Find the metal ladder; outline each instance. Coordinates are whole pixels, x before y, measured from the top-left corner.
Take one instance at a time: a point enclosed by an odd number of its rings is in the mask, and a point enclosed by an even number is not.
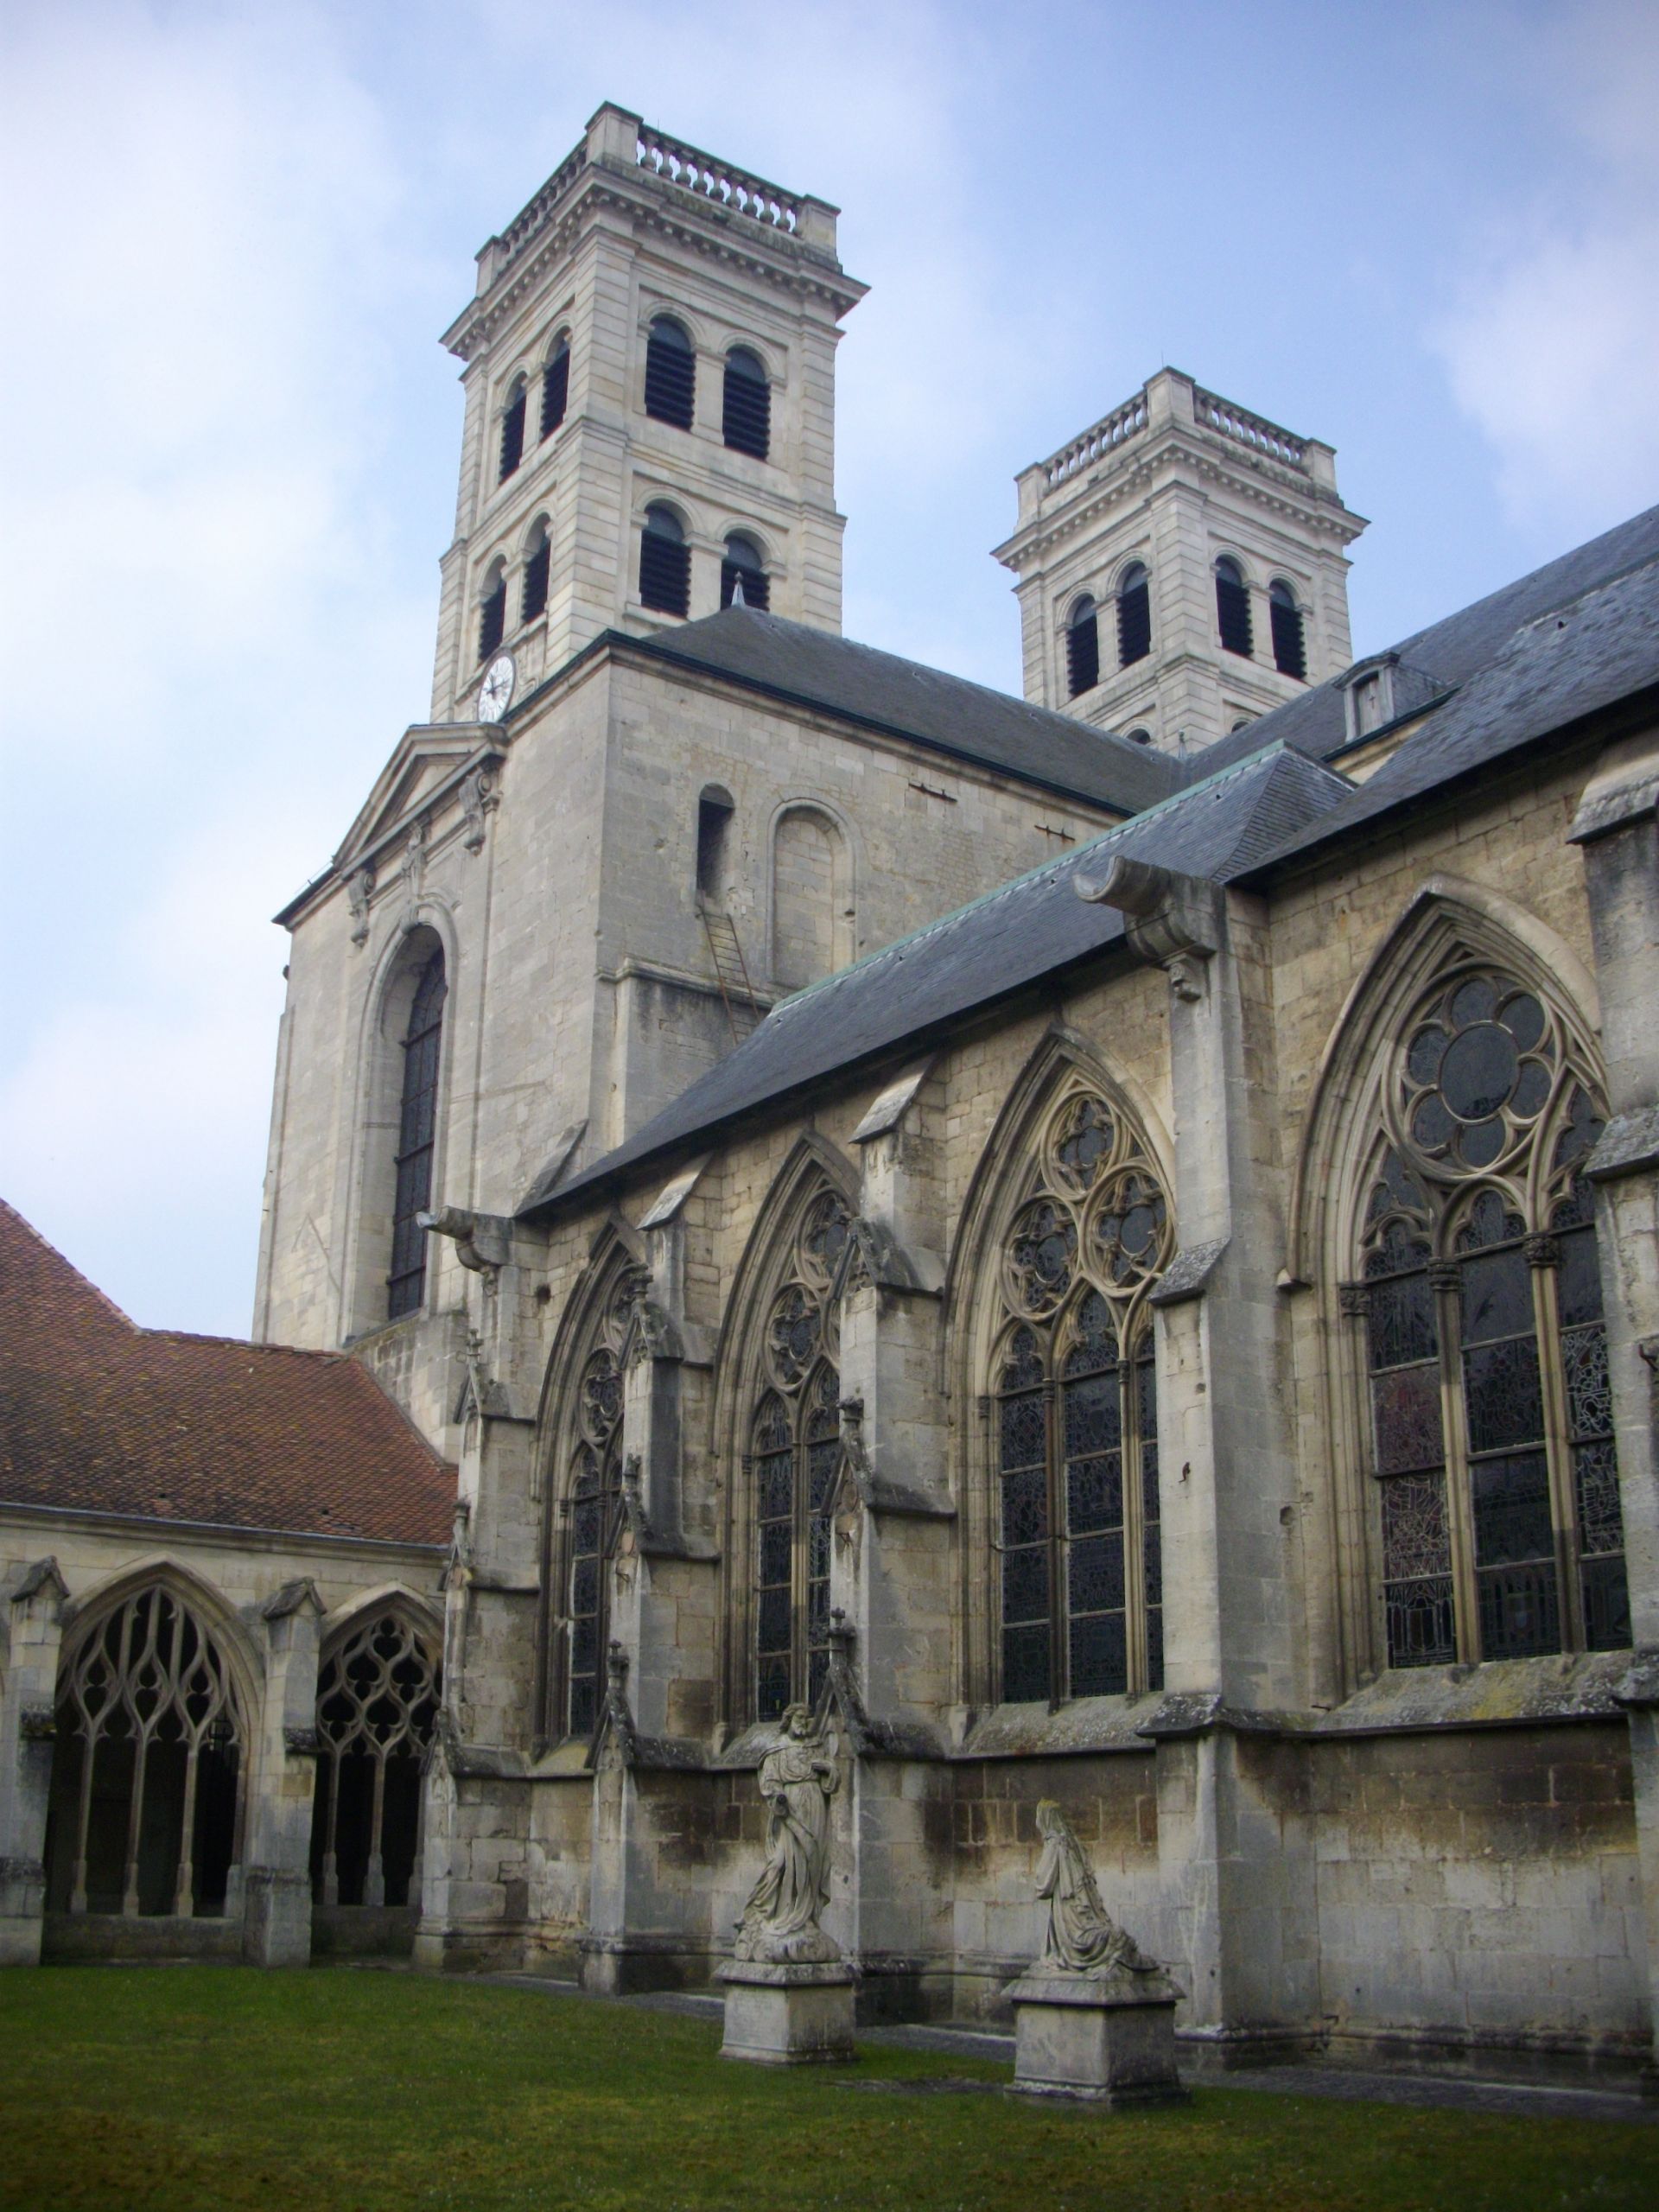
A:
[[[734,1045],[741,1042],[755,1026],[758,1017],[753,1003],[753,991],[738,935],[730,914],[699,899],[699,906],[720,992]]]

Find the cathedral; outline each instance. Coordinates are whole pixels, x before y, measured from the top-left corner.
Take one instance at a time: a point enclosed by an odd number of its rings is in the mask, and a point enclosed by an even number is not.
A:
[[[251,1343],[139,1330],[0,1206],[0,1958],[409,1955],[427,1969],[540,1972],[606,1994],[710,1984],[765,1855],[756,1770],[800,1704],[836,1745],[825,1925],[856,1969],[861,2019],[995,2020],[1034,1949],[1038,1805],[1063,1807],[1113,1910],[1179,1981],[1182,2044],[1236,2063],[1306,2050],[1441,2063],[1651,2068],[1659,1989],[1659,509],[1366,659],[1352,658],[1344,579],[1363,521],[1338,493],[1333,452],[1166,368],[1020,478],[1005,565],[1020,609],[1021,700],[845,639],[833,449],[835,349],[864,288],[839,263],[836,212],[604,108],[537,194],[479,255],[475,293],[445,335],[466,392],[454,536],[444,559],[430,721],[406,730],[330,860],[276,918],[289,939]]]

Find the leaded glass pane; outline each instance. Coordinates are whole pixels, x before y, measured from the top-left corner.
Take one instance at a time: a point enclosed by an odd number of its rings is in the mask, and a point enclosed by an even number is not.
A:
[[[1066,1474],[1068,1530],[1072,1536],[1122,1525],[1124,1516],[1121,1454],[1116,1453],[1102,1457],[1068,1462]]]
[[[1050,1693],[1050,1638],[1048,1624],[1046,1621],[1036,1626],[1005,1627],[1002,1637],[1002,1696],[1014,1703],[1048,1699]]]
[[[1535,1325],[1530,1272],[1521,1250],[1514,1248],[1463,1261],[1461,1271],[1461,1334],[1465,1344],[1531,1335]]]
[[[1080,1614],[1122,1608],[1125,1598],[1122,1543],[1121,1531],[1072,1541],[1068,1548],[1068,1582],[1070,1607],[1074,1618]]]
[[[1546,1456],[1541,1451],[1516,1453],[1476,1462],[1471,1469],[1476,1563],[1483,1567],[1553,1558],[1554,1545]]]
[[[1456,1659],[1452,1581],[1448,1576],[1419,1582],[1385,1585],[1385,1611],[1389,1666],[1400,1668],[1450,1664]]]
[[[760,1534],[760,1557],[759,1577],[761,1586],[785,1584],[790,1577],[792,1545],[792,1533],[788,1521],[775,1521],[761,1524]]]
[[[793,1480],[793,1458],[791,1452],[765,1455],[756,1462],[758,1513],[762,1521],[783,1520],[787,1523],[792,1510]]]
[[[1478,1579],[1483,1656],[1490,1660],[1554,1653],[1560,1648],[1555,1569],[1552,1561],[1480,1573]]]
[[[1573,1461],[1581,1550],[1587,1554],[1614,1554],[1623,1549],[1622,1510],[1614,1446],[1609,1436],[1576,1446]]]
[[[1004,1553],[1002,1561],[1002,1611],[1005,1623],[1027,1622],[1047,1617],[1049,1599],[1048,1556],[1046,1547],[1033,1547]]]
[[[1440,1366],[1438,1360],[1375,1376],[1371,1383],[1376,1447],[1376,1470],[1381,1475],[1440,1465],[1443,1456]]]
[[[1544,1432],[1542,1399],[1536,1341],[1529,1338],[1516,1338],[1504,1342],[1471,1346],[1464,1354],[1465,1398],[1471,1453],[1495,1452],[1541,1440]]]
[[[1070,1642],[1071,1693],[1075,1696],[1122,1694],[1128,1688],[1127,1648],[1124,1617],[1120,1611],[1071,1619]]]
[[[1560,1263],[1557,1272],[1557,1297],[1560,1319],[1564,1328],[1601,1320],[1603,1307],[1597,1242],[1593,1228],[1574,1229],[1560,1236]],[[1556,1222],[1560,1223],[1565,1206],[1556,1209]]]
[[[1001,1442],[1001,1462],[1004,1471],[1042,1463],[1046,1453],[1046,1414],[1045,1399],[1039,1392],[1001,1400],[1000,1410]]]
[[[791,1667],[788,1656],[774,1657],[762,1655],[757,1665],[757,1717],[763,1721],[775,1719],[782,1715],[790,1702]]]
[[[1115,1366],[1085,1379],[1066,1382],[1063,1389],[1065,1449],[1068,1459],[1118,1450],[1122,1441],[1122,1414],[1119,1373]]]
[[[1621,1554],[1587,1559],[1582,1564],[1580,1579],[1586,1648],[1592,1650],[1620,1649],[1632,1644],[1632,1628],[1624,1562]]]
[[[1399,1667],[1447,1663],[1456,1657],[1452,1618],[1450,1547],[1443,1477],[1437,1473],[1391,1478],[1381,1485],[1386,1621],[1389,1665]]]
[[[788,1586],[761,1590],[759,1599],[757,1645],[762,1654],[787,1653],[791,1647],[791,1609]]]
[[[1567,1394],[1569,1433],[1574,1440],[1611,1433],[1613,1424],[1605,1330],[1599,1322],[1587,1326],[1567,1330],[1562,1335],[1562,1353]]]
[[[1005,1545],[1017,1545],[1044,1541],[1047,1532],[1047,1486],[1046,1468],[1039,1467],[1013,1471],[1003,1478],[1001,1487],[1002,1516],[1001,1540]]]
[[[1370,1284],[1368,1321],[1370,1363],[1374,1369],[1387,1369],[1437,1357],[1438,1335],[1434,1296],[1425,1272],[1375,1281]]]

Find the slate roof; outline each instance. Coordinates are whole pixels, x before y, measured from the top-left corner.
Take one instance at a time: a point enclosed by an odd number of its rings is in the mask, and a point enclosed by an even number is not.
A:
[[[10,1503],[221,1526],[442,1546],[449,1535],[457,1478],[359,1363],[348,1357],[137,1327],[4,1202],[0,1200],[0,1506]]]
[[[706,671],[794,704],[823,709],[883,732],[908,737],[933,749],[985,765],[1124,812],[1135,812],[1163,798],[1185,779],[1179,764],[1127,739],[983,686],[817,628],[738,606],[646,639],[626,639],[626,646],[666,664]]]
[[[538,1216],[656,1156],[684,1151],[722,1126],[834,1072],[906,1049],[918,1052],[966,1016],[1100,955],[1122,935],[1122,917],[1114,910],[1083,902],[1071,887],[1078,872],[1098,874],[1109,856],[1121,854],[1227,881],[1254,865],[1309,820],[1337,804],[1352,788],[1346,779],[1284,747],[1270,747],[1247,761],[1176,794],[1136,817],[783,1001],[747,1039],[624,1144],[524,1211]]]
[[[1461,685],[1502,652],[1517,630],[1590,591],[1659,557],[1659,506],[1655,506],[1470,606],[1413,634],[1392,649],[1408,669],[1433,677],[1446,688]],[[1264,742],[1278,741],[1319,758],[1328,758],[1347,741],[1344,696],[1333,681],[1314,687],[1209,748],[1199,758],[1206,772],[1246,756]]]

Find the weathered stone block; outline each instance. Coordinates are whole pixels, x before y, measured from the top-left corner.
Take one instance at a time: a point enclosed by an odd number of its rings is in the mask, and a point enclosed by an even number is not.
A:
[[[1103,1977],[1033,1972],[1012,1983],[1007,1993],[1016,2014],[1016,2060],[1013,2089],[1015,2094],[1071,2098],[1104,2104],[1108,2108],[1186,2101],[1188,2093],[1180,2081],[1175,2061],[1174,2008],[1179,1993],[1166,1976],[1158,1977],[1158,1994],[1147,1993],[1145,1976],[1118,1974]]]
[[[721,2055],[756,2063],[781,2065],[850,2060],[854,2056],[855,1973],[842,1962],[778,1965],[732,1960],[720,1968],[716,1978],[725,1985],[725,2029]]]

